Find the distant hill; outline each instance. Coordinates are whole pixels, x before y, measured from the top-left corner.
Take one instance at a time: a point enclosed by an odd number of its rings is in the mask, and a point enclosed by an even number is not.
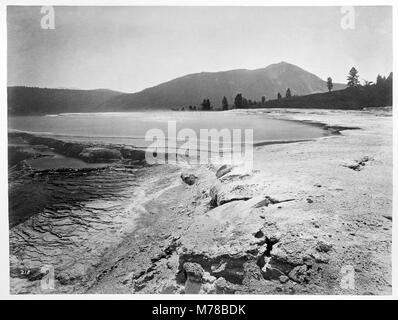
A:
[[[260,101],[263,94],[268,99],[275,99],[279,91],[284,97],[287,88],[290,88],[293,95],[303,95],[327,91],[326,82],[320,78],[292,64],[281,62],[264,68],[253,70],[242,69],[219,72],[204,72],[187,75],[135,93],[115,96],[100,107],[101,110],[114,110],[159,109],[167,109],[193,105],[199,106],[204,98],[208,98],[215,107],[221,106],[221,101],[223,96],[227,97],[229,104],[233,104],[236,94],[240,93],[248,99]],[[335,83],[334,90],[343,89],[346,85]]]
[[[10,115],[45,114],[75,112],[100,112],[166,109],[185,107],[191,105],[199,106],[204,98],[210,99],[212,105],[216,107],[221,106],[222,97],[226,96],[231,106],[237,93],[242,93],[243,97],[253,100],[260,101],[262,96],[266,96],[267,100],[276,98],[279,91],[285,97],[286,89],[290,88],[292,95],[305,95],[315,93],[321,93],[327,91],[327,87],[325,81],[315,75],[304,70],[292,64],[281,62],[264,68],[253,70],[242,69],[219,72],[204,72],[187,75],[135,93],[128,94],[104,89],[92,90],[58,89],[35,88],[29,87],[8,87],[8,110]],[[335,83],[334,90],[344,89],[346,85]]]
[[[8,111],[10,115],[25,115],[48,114],[75,112],[91,112],[97,109],[99,105],[103,104],[111,98],[122,93],[106,89],[86,90],[64,89],[57,89],[30,87],[15,86],[17,87],[7,87]]]
[[[330,92],[322,93],[278,99],[266,101],[262,108],[304,108],[327,109],[361,109],[367,107],[377,107],[392,106],[393,90],[393,75],[391,72],[388,77],[379,79],[376,84],[353,87],[349,87],[343,90],[338,90]]]

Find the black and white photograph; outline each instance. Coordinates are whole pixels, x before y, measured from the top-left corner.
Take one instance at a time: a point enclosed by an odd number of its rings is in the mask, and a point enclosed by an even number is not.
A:
[[[2,222],[7,282],[5,290],[9,296],[117,295],[161,297],[185,295],[213,297],[232,296],[393,296],[393,15],[394,5],[301,5],[237,4],[225,5],[134,5],[106,5],[93,3],[44,5],[9,1],[5,6],[4,29],[6,70],[2,70],[4,78],[4,146]]]

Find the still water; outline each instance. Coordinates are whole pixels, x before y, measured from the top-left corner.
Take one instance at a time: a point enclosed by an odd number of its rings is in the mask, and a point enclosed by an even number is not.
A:
[[[145,135],[152,129],[160,129],[164,134],[166,140],[168,136],[168,127],[176,125],[176,134],[183,129],[192,129],[199,139],[201,129],[214,129],[218,130],[227,129],[242,129],[242,140],[244,136],[244,129],[253,129],[253,142],[258,143],[263,143],[281,141],[305,140],[317,138],[325,135],[328,133],[320,127],[304,123],[269,118],[263,114],[246,114],[231,112],[187,112],[159,111],[154,112],[104,113],[82,113],[36,116],[9,117],[8,128],[23,131],[78,141],[88,141],[132,145],[139,147],[147,147],[153,140],[145,141]]]

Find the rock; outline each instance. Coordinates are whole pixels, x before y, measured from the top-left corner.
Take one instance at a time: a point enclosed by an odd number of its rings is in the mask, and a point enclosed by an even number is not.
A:
[[[289,279],[287,276],[283,275],[279,277],[279,281],[282,283],[285,283],[290,280]]]
[[[218,200],[217,202],[218,195],[220,191],[219,189],[220,189],[219,185],[213,185],[210,189],[209,193],[210,199],[211,197],[210,204],[215,207],[218,206]]]
[[[287,275],[293,268],[293,266],[303,265],[306,261],[311,260],[311,255],[316,244],[316,240],[310,239],[305,239],[301,238],[297,235],[292,234],[288,235],[283,235],[283,239],[272,247],[271,257],[270,264],[275,267],[281,270]]]
[[[145,286],[145,281],[139,280],[135,281],[133,281],[133,286],[134,292],[136,292],[142,290]]]
[[[328,255],[324,253],[315,253],[312,255],[316,263],[325,263],[325,264],[329,263],[330,259]]]
[[[261,229],[255,233],[254,236],[256,238],[263,238],[264,236],[264,234],[262,230]]]
[[[222,184],[220,183],[212,186],[209,193],[211,198],[211,204],[215,207],[220,206],[228,202],[242,200],[246,201],[250,199],[254,196],[254,191],[250,185],[240,184],[235,185],[231,184]]]
[[[319,222],[313,221],[312,224],[313,224],[315,228],[320,228],[320,226]]]
[[[187,262],[183,264],[183,269],[185,273],[187,278],[185,284],[185,293],[188,294],[198,294],[200,291],[202,285],[202,281],[204,273],[204,271],[201,265],[197,263]]]
[[[187,281],[188,280],[195,282],[201,283],[203,278],[204,272],[204,270],[200,264],[196,263],[189,262],[185,262],[183,266],[183,269],[187,277]]]
[[[282,236],[280,232],[272,232],[274,233],[270,233],[267,237],[267,244],[272,246],[277,243],[280,242]]]
[[[219,294],[235,294],[239,289],[240,291],[240,286],[238,285],[233,284],[227,281],[222,277],[220,277],[214,282],[215,286],[216,293]]]
[[[368,156],[365,156],[363,157],[359,160],[358,159],[358,164],[359,164],[363,166],[364,166],[366,162],[371,161],[374,159]]]
[[[306,265],[302,265],[294,268],[289,274],[289,278],[296,282],[301,283],[310,281],[309,280],[309,276],[307,271],[307,267]]]
[[[374,159],[368,156],[365,156],[358,160],[356,160],[352,163],[342,165],[346,167],[347,167],[355,171],[361,171],[368,161],[372,161]]]
[[[197,181],[198,177],[193,174],[182,173],[181,176],[181,180],[182,178],[183,182],[189,185],[193,185]]]
[[[343,165],[346,167],[351,169],[355,171],[360,171],[362,168],[360,164],[356,163],[355,164],[351,164]]]
[[[203,278],[203,282],[210,283],[210,284],[214,283],[214,282],[217,278],[213,276],[208,272],[204,272]]]
[[[232,166],[230,166],[225,164],[223,165],[217,170],[216,175],[217,178],[220,178],[228,173],[232,171]]]
[[[101,147],[87,147],[89,148],[84,148],[82,152],[79,155],[80,158],[87,162],[95,163],[106,162],[110,162],[121,159],[121,154],[118,150],[105,148]]]
[[[325,253],[330,251],[332,248],[333,247],[332,244],[327,243],[323,241],[318,241],[316,245],[316,250],[320,252],[325,252]]]
[[[306,201],[309,203],[313,203],[313,200],[311,198],[307,198]]]
[[[262,276],[267,280],[271,280],[278,279],[282,276],[284,276],[284,273],[280,270],[269,265],[265,265],[261,270]]]
[[[271,257],[264,257],[264,261],[259,260],[260,265],[261,269],[261,273],[264,279],[269,280],[274,280],[278,279],[283,276],[285,276],[285,273],[281,269],[279,264],[275,263]]]
[[[215,294],[216,292],[215,285],[210,283],[204,283],[201,288],[200,293],[201,294]]]

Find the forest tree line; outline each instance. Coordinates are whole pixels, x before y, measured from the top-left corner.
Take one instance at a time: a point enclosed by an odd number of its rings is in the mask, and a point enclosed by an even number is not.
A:
[[[199,106],[193,105],[187,107],[183,107],[179,110],[187,110],[192,111],[201,110],[205,111],[222,110],[251,108],[282,107],[303,107],[307,104],[310,108],[317,107],[313,104],[319,104],[318,108],[345,108],[344,103],[347,103],[346,108],[359,108],[369,106],[378,107],[392,105],[392,71],[388,77],[378,75],[375,82],[364,80],[360,83],[358,70],[353,66],[349,72],[347,78],[347,88],[342,90],[333,91],[333,81],[331,77],[326,78],[326,84],[327,92],[302,96],[293,95],[291,89],[287,88],[283,97],[281,93],[277,92],[275,99],[267,100],[266,95],[262,96],[260,100],[249,99],[243,96],[242,93],[237,93],[232,104],[228,102],[227,96],[223,96],[220,104],[215,105],[207,98],[203,99]],[[338,100],[337,104],[333,102],[334,97]]]

